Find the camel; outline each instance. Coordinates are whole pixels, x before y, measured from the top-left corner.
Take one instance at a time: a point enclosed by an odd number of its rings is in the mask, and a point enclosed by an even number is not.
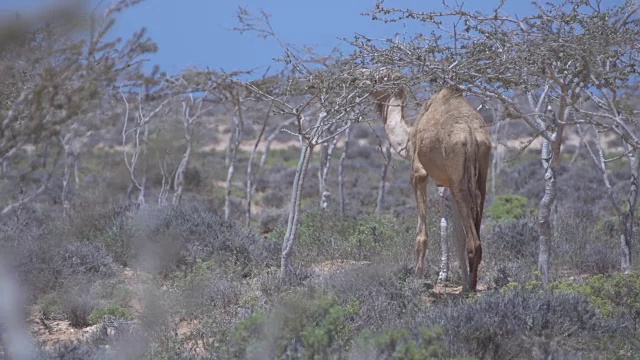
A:
[[[480,231],[486,192],[486,183],[492,148],[491,139],[482,116],[468,103],[459,87],[448,85],[424,103],[412,127],[405,121],[404,110],[406,94],[403,88],[393,91],[374,91],[372,95],[384,123],[386,132],[392,147],[401,157],[411,160],[412,167],[411,180],[417,204],[418,219],[415,244],[415,276],[422,277],[424,269],[424,262],[428,244],[426,221],[427,215],[427,186],[429,177],[435,181],[436,186],[449,188],[453,199],[454,211],[453,222],[454,228],[455,245],[463,280],[463,291],[475,291],[477,286],[478,269],[482,259],[482,248],[479,235]],[[390,81],[389,73],[382,77],[382,81]]]

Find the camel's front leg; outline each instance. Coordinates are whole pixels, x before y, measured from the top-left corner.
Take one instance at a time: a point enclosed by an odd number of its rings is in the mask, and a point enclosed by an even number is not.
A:
[[[418,221],[416,233],[416,245],[415,249],[416,255],[416,260],[415,273],[417,277],[423,277],[425,257],[428,245],[427,228],[426,222],[427,216],[427,192],[428,176],[425,170],[422,167],[414,168],[412,175],[412,184],[415,194],[418,212]]]

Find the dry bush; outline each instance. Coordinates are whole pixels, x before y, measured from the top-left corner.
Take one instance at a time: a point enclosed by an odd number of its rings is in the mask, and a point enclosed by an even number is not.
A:
[[[511,282],[523,283],[531,279],[537,263],[538,239],[538,231],[537,224],[529,219],[517,219],[503,222],[490,226],[483,236],[483,259],[481,275],[490,286],[501,287]]]
[[[416,285],[412,278],[413,274],[412,268],[407,265],[401,265],[378,263],[335,273],[324,277],[320,282],[320,286],[325,290],[333,294],[339,299],[340,303],[345,305],[356,302],[359,306],[360,312],[353,322],[354,329],[359,332],[365,329],[375,331],[387,328],[401,327],[420,310],[420,294],[423,289]]]
[[[357,159],[360,161],[372,159],[372,154],[376,151],[374,147],[367,145],[360,145],[358,142],[351,144],[348,152],[346,158],[350,160]]]
[[[284,207],[286,203],[286,197],[284,189],[283,190],[284,186],[274,185],[260,198],[260,202],[263,207],[280,208]]]
[[[12,255],[13,265],[19,277],[32,296],[36,297],[61,288],[71,279],[82,278],[89,282],[112,279],[118,275],[119,267],[105,248],[99,244],[94,244],[82,242],[67,241],[56,237],[54,232],[49,229],[35,229],[19,233],[9,234],[1,240],[4,250]],[[19,241],[12,241],[7,237],[18,237]]]
[[[415,225],[413,221],[408,222],[403,219],[393,219],[387,216],[375,217],[370,215],[357,217],[349,216],[342,217],[338,213],[313,209],[303,213],[297,235],[297,245],[296,254],[297,262],[305,266],[329,260],[340,259],[344,260],[369,261],[373,260],[380,261],[384,259],[396,258],[405,254],[410,248],[411,239],[414,235]],[[269,235],[270,239],[276,242],[282,239],[285,229],[281,227]]]
[[[278,251],[276,245],[262,240],[250,231],[244,229],[232,222],[225,221],[221,215],[199,206],[143,208],[132,218],[131,226],[134,231],[132,257],[136,263],[153,272],[169,273],[179,269],[190,271],[198,260],[212,260],[221,265],[231,265],[227,269],[242,273],[252,272],[275,263]]]
[[[556,232],[557,236],[554,240],[553,255],[556,260],[560,277],[562,273],[585,274],[598,274],[607,273],[618,270],[620,265],[619,250],[619,244],[617,226],[617,220],[609,218],[601,219],[594,218],[592,213],[582,217],[580,212],[574,213],[568,211],[562,213],[558,216]]]
[[[572,358],[592,355],[597,358],[617,354],[620,345],[635,337],[634,331],[630,331],[629,319],[620,318],[616,319],[602,318],[596,311],[586,298],[575,293],[561,294],[524,291],[516,291],[505,294],[492,294],[473,301],[468,301],[458,306],[438,306],[433,308],[417,322],[421,325],[441,324],[444,330],[450,356],[471,356],[487,359],[539,358]]]

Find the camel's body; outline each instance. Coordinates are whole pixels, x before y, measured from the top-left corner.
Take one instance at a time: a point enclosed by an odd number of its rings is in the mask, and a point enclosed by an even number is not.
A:
[[[396,94],[375,93],[391,144],[400,155],[413,161],[411,179],[416,198],[419,217],[416,238],[416,276],[422,276],[428,241],[426,225],[427,209],[427,186],[429,177],[435,180],[436,185],[449,188],[453,197],[456,213],[454,217],[463,231],[458,237],[457,246],[460,264],[463,274],[465,289],[476,290],[478,270],[482,257],[482,249],[479,236],[485,198],[487,174],[491,153],[491,138],[485,129],[486,125],[483,118],[465,99],[461,90],[453,87],[447,87],[429,99],[422,108],[413,127],[406,123],[403,112],[405,97],[402,91]]]

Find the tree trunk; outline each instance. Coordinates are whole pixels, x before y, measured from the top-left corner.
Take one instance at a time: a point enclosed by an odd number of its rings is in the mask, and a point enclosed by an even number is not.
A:
[[[191,126],[186,124],[185,125],[185,134],[186,148],[180,163],[176,171],[174,179],[174,195],[171,203],[175,206],[180,205],[181,201],[182,194],[184,189],[184,174],[188,165],[190,160],[190,156],[192,149],[192,139]]]
[[[382,172],[380,180],[377,199],[375,211],[375,217],[380,216],[381,210],[383,204],[386,187],[386,183],[388,170],[389,165],[391,161],[391,147],[390,143],[385,146],[385,161]]]
[[[339,161],[338,176],[339,200],[340,213],[343,217],[345,214],[345,205],[344,182],[344,164],[347,154],[349,146],[350,134],[350,126],[346,131],[346,136],[343,153],[342,153]]]
[[[633,151],[628,153],[627,158],[628,158],[631,172],[631,183],[629,188],[628,203],[628,208],[623,214],[621,218],[621,271],[626,274],[630,272],[632,262],[631,253],[632,241],[634,233],[635,212],[638,200],[638,178],[640,174],[640,165],[637,152]]]
[[[497,178],[498,172],[499,174],[502,157],[499,151],[500,144],[499,143],[499,134],[501,127],[502,122],[497,120],[495,128],[493,132],[493,143],[492,141],[494,147],[493,152],[493,157],[491,167],[491,194],[492,198],[495,198],[495,186]],[[494,119],[497,119],[497,112],[494,112]]]
[[[225,184],[226,193],[225,191],[224,212],[224,216],[225,220],[229,220],[230,216],[231,208],[230,210],[231,202],[231,197],[232,181],[235,169],[235,152],[232,151],[232,154],[230,158],[227,176]]]
[[[248,161],[246,179],[246,226],[249,227],[251,226],[252,216],[252,207],[251,207],[253,192],[254,185],[253,184],[253,179],[254,175],[253,170],[253,164],[256,153],[265,131],[268,122],[271,109],[270,108],[264,121],[260,131],[250,155]]]
[[[225,185],[226,191],[225,197],[224,208],[225,220],[229,221],[231,212],[230,205],[231,198],[232,180],[234,175],[236,158],[237,158],[237,153],[241,140],[242,131],[243,126],[242,115],[240,106],[238,106],[238,110],[239,114],[237,118],[234,116],[236,127],[235,125],[234,139],[229,157],[228,166],[228,171]]]
[[[145,170],[145,176],[144,174],[142,180],[140,183],[139,196],[138,194],[137,202],[140,207],[144,207],[146,205],[145,198],[145,191],[147,179],[146,172]]]
[[[137,200],[138,205],[142,207],[146,205],[145,194],[147,178],[148,170],[148,154],[147,149],[149,129],[148,123],[144,123],[143,128],[143,135],[141,145],[139,143],[139,134],[137,130],[136,135],[136,148],[139,149],[140,153],[142,156],[142,179],[139,183],[139,188],[138,186],[139,194]],[[132,178],[135,176],[134,173],[135,168],[132,168],[131,172]]]
[[[322,145],[322,153],[321,162],[319,170],[319,184],[320,206],[322,210],[327,210],[329,198],[331,193],[328,190],[327,180],[329,171],[331,164],[331,160],[333,152],[339,139],[339,136],[335,136],[331,143]]]
[[[543,139],[541,155],[542,163],[545,170],[545,191],[539,207],[539,249],[538,270],[542,274],[543,284],[548,284],[549,279],[550,257],[550,251],[552,235],[551,216],[551,210],[555,200],[556,194],[556,176],[552,158],[552,151],[550,143],[547,139]]]
[[[78,169],[78,158],[79,154],[74,154],[74,179],[75,183],[74,184],[76,189],[78,189],[80,181]]]
[[[581,148],[582,142],[583,141],[578,142],[577,146],[573,155],[569,162],[569,165],[572,165],[576,160],[579,155],[579,153]]]
[[[67,216],[70,208],[69,199],[68,197],[69,193],[69,184],[71,177],[71,173],[74,166],[75,161],[75,157],[65,146],[65,160],[64,173],[62,181],[62,187],[61,200],[63,207],[63,216]]]
[[[71,177],[71,173],[75,165],[76,159],[75,157],[76,153],[74,150],[74,137],[73,133],[69,133],[61,139],[61,143],[64,153],[65,159],[64,168],[64,172],[62,182],[61,202],[63,206],[63,216],[67,216],[69,212],[70,207],[69,200],[69,185]],[[47,143],[45,152],[47,152],[49,143]]]
[[[438,188],[439,194],[439,209],[441,221],[440,222],[440,235],[441,255],[440,270],[438,278],[438,282],[442,283],[448,281],[449,263],[448,228],[447,213],[446,202],[447,192],[448,194],[447,188],[443,187]]]
[[[168,175],[167,170],[167,156],[165,156],[164,160],[159,160],[159,166],[161,171],[162,177],[161,188],[158,197],[158,206],[165,206],[169,203],[167,199],[170,191],[171,185],[171,176]]]
[[[301,204],[301,194],[304,181],[313,149],[313,145],[309,143],[305,143],[302,148],[293,184],[292,189],[287,229],[283,241],[281,259],[280,277],[283,279],[288,279],[292,269],[292,253],[299,223],[299,216]]]

